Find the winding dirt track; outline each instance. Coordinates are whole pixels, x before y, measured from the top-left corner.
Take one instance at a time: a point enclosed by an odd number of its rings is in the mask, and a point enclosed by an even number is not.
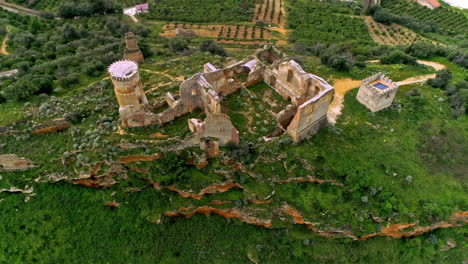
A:
[[[8,25],[6,28],[7,34],[4,38],[0,47],[0,54],[6,55],[10,55],[9,54],[6,49],[7,45],[7,42],[9,38],[8,39],[8,34],[10,31],[8,27]]]
[[[6,44],[8,40],[8,36],[4,36],[6,37],[4,38],[2,44],[0,48],[0,54],[6,55],[10,55],[9,54],[6,50],[7,44]]]
[[[37,17],[41,15],[41,12],[36,10],[31,9],[18,5],[6,2],[2,0],[0,0],[0,8],[1,8],[10,12],[11,12],[23,15],[33,16]]]

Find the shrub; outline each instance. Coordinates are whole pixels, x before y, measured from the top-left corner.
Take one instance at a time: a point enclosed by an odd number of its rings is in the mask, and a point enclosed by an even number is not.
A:
[[[389,25],[394,22],[395,18],[394,16],[385,9],[378,9],[373,15],[374,20],[377,22],[384,24]]]
[[[189,49],[189,42],[188,40],[184,38],[177,37],[169,40],[169,49],[175,53],[180,53],[184,51]]]
[[[417,59],[399,50],[396,50],[385,56],[381,58],[381,63],[384,64],[403,64],[416,65],[417,63]]]
[[[207,40],[203,42],[202,42],[199,47],[201,51],[206,51],[211,53],[214,54],[226,57],[227,55],[227,53],[225,49],[217,44],[215,41],[211,40]]]

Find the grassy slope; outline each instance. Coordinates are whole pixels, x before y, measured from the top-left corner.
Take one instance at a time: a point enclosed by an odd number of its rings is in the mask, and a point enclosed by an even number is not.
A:
[[[155,191],[148,188],[139,193],[126,193],[125,187],[136,187],[144,185],[140,175],[131,174],[130,179],[108,190],[93,190],[63,183],[51,184],[39,184],[25,180],[36,177],[44,169],[51,171],[58,169],[56,160],[64,150],[69,134],[65,133],[34,136],[27,141],[17,141],[13,138],[1,138],[2,142],[7,144],[3,151],[16,153],[30,158],[46,166],[30,172],[1,174],[0,187],[34,185],[37,195],[25,204],[21,195],[0,194],[1,236],[5,238],[0,243],[0,259],[9,262],[31,262],[35,259],[41,262],[103,262],[120,263],[124,258],[126,263],[174,262],[231,263],[247,262],[246,253],[257,254],[261,260],[274,263],[319,261],[324,262],[338,261],[347,263],[356,261],[373,262],[382,258],[392,263],[402,259],[415,263],[448,258],[458,261],[464,257],[461,245],[448,252],[439,252],[448,237],[460,244],[466,228],[436,231],[424,236],[408,240],[375,239],[361,243],[340,239],[321,239],[303,228],[286,225],[287,229],[268,230],[234,222],[230,224],[220,217],[197,216],[192,219],[163,219],[163,224],[159,225],[149,222],[158,219],[159,214],[176,206],[203,205],[209,200],[240,200],[244,195],[237,191],[206,198],[199,202],[179,198],[172,193]],[[296,155],[309,160],[317,169],[317,177],[334,178],[354,186],[353,180],[365,179],[374,187],[383,186],[384,191],[391,192],[392,205],[399,212],[398,221],[410,222],[417,218],[427,224],[426,213],[420,203],[436,203],[450,212],[456,210],[466,210],[465,186],[448,171],[433,174],[418,154],[419,140],[427,135],[419,129],[424,120],[431,119],[433,124],[455,127],[459,133],[466,135],[466,119],[454,120],[450,117],[449,106],[444,102],[440,103],[434,96],[445,97],[440,91],[423,86],[423,99],[417,100],[403,96],[412,86],[401,87],[397,102],[402,107],[399,114],[395,108],[371,116],[355,99],[356,90],[347,95],[345,111],[336,130],[324,130],[308,142],[284,149],[293,162]],[[303,212],[308,220],[336,227],[348,225],[363,227],[366,234],[378,228],[365,216],[370,212],[379,213],[383,197],[369,195],[369,204],[360,203],[361,192],[307,184],[272,187],[248,180],[244,185],[262,197],[275,189],[280,200],[286,201]],[[184,59],[188,68],[203,60],[213,60],[197,54]],[[253,169],[269,178],[268,169],[276,164],[260,164]],[[104,202],[117,200],[122,206],[117,209],[106,208]],[[180,132],[169,125],[164,132],[171,135]],[[403,179],[408,175],[413,175],[413,183],[408,186]],[[182,120],[174,126],[185,128],[186,120]],[[308,246],[303,246],[304,238],[313,242]],[[415,218],[407,217],[406,213],[415,213]],[[381,128],[375,130],[366,121]],[[93,117],[83,127],[93,124]],[[173,74],[184,71],[172,68]],[[217,168],[214,163],[206,172]],[[246,243],[236,243],[240,237]],[[295,175],[301,175],[302,171],[296,170]],[[15,241],[13,248],[8,241]]]
[[[392,263],[457,263],[465,260],[464,243],[467,227],[435,231],[417,238],[397,240],[378,238],[363,242],[318,237],[303,227],[288,225],[281,228],[270,230],[223,219],[217,216],[196,216],[191,219],[164,219],[161,225],[153,223],[160,214],[177,206],[202,205],[214,199],[235,201],[246,196],[238,190],[211,196],[199,201],[186,200],[166,191],[160,192],[147,188],[138,193],[127,193],[124,188],[145,186],[142,175],[131,173],[129,179],[107,190],[94,190],[63,183],[43,184],[30,181],[40,174],[61,169],[59,158],[65,150],[71,150],[72,141],[68,130],[62,133],[34,136],[26,140],[0,136],[1,153],[15,153],[30,158],[42,165],[39,169],[21,173],[1,173],[0,187],[33,185],[37,195],[25,204],[23,195],[0,193],[0,262],[15,263],[89,263],[248,263],[247,254],[258,257],[262,263],[308,263],[312,262],[371,263],[381,262]],[[344,113],[338,121],[337,129],[324,129],[312,139],[297,146],[288,146],[281,151],[288,154],[287,165],[295,164],[295,156],[305,158],[316,167],[316,177],[336,179],[351,186],[351,190],[307,184],[277,186],[273,187],[248,179],[244,185],[262,198],[276,189],[276,204],[286,201],[303,212],[308,220],[336,227],[350,226],[358,232],[360,226],[365,233],[378,230],[378,226],[369,219],[369,212],[376,212],[384,218],[387,199],[395,211],[399,212],[398,222],[421,220],[425,225],[429,222],[427,216],[434,213],[429,205],[437,204],[443,211],[443,217],[455,210],[467,210],[466,181],[455,176],[449,165],[442,171],[433,172],[440,164],[429,164],[420,157],[420,147],[433,131],[424,130],[427,119],[435,127],[453,128],[461,140],[456,143],[467,147],[466,117],[456,120],[451,117],[449,105],[436,99],[445,97],[442,92],[426,86],[422,87],[423,98],[408,98],[403,95],[414,86],[402,86],[397,96],[396,105],[401,105],[401,112],[395,107],[373,115],[355,100],[356,91],[349,93],[346,98]],[[384,71],[396,80],[432,71],[426,68],[372,65],[364,70],[355,70],[348,74],[335,72],[318,64],[315,57],[305,58],[305,69],[323,76],[362,78],[375,71]],[[202,63],[215,60],[212,56],[197,52],[191,56],[182,58],[159,56],[149,59],[144,67],[153,70],[168,70],[172,76],[189,75],[199,71]],[[162,128],[134,131],[139,137],[124,137],[133,142],[156,130],[172,136],[188,134],[185,117]],[[0,104],[1,125],[23,117],[22,103]],[[220,175],[211,173],[220,166],[216,161],[203,171],[190,171],[194,179],[193,188],[199,190],[201,181],[221,180]],[[276,176],[287,177],[280,163],[260,163],[252,169],[266,178]],[[116,116],[116,109],[94,113],[85,123],[76,125],[85,130],[93,126],[100,114]],[[434,58],[440,62],[447,64],[458,80],[464,77],[464,71],[444,59]],[[370,195],[367,189],[355,185],[381,187],[391,196]],[[459,245],[450,251],[440,251],[449,237]],[[105,207],[104,202],[117,200],[122,205],[117,210]],[[158,82],[159,78],[143,75],[144,82]],[[111,135],[111,144],[117,144],[122,136]],[[294,170],[294,175],[306,175],[305,171],[300,168]],[[258,145],[275,150],[276,143]],[[369,204],[360,201],[362,195],[369,195]],[[411,184],[404,183],[407,175],[414,177]],[[242,139],[255,140],[262,135],[249,136]],[[102,97],[110,97],[114,105],[112,93],[106,92]],[[460,162],[464,156],[454,156],[453,160]],[[157,152],[159,147],[150,147],[151,151]],[[259,105],[266,106],[259,103],[254,109],[261,112]],[[90,153],[92,160],[101,159]],[[233,57],[243,57],[233,51]],[[255,87],[257,93],[265,87]],[[39,97],[32,104],[41,103]]]

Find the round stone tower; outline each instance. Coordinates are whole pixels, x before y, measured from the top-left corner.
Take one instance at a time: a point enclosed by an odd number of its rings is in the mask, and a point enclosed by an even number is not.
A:
[[[119,104],[119,112],[124,126],[127,126],[127,119],[129,115],[137,109],[145,109],[149,106],[143,89],[138,70],[138,65],[136,62],[128,60],[122,60],[113,63],[108,68],[114,87],[114,91]]]

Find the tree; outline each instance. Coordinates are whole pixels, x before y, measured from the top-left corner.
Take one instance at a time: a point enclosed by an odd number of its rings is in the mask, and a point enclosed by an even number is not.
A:
[[[200,44],[200,50],[203,51],[210,52],[210,53],[226,57],[228,55],[225,49],[217,44],[215,41],[211,40],[206,40]]]
[[[79,35],[77,31],[74,26],[67,23],[62,28],[62,35],[64,39],[64,40],[68,41],[73,40],[79,38]]]
[[[427,83],[433,87],[436,88],[445,89],[452,78],[452,73],[447,69],[442,69],[444,70],[437,71],[436,76],[435,78],[429,79]]]
[[[404,51],[396,50],[381,58],[381,63],[384,64],[403,64],[416,65],[417,63],[417,59],[403,52]]]
[[[37,93],[39,90],[39,86],[38,88],[37,84],[27,77],[23,77],[14,83],[8,86],[3,90],[3,94],[6,99],[9,100],[22,100],[26,99],[32,95]]]
[[[58,12],[57,13],[59,17],[67,19],[72,18],[73,18],[78,15],[78,10],[76,5],[72,3],[65,3],[58,8]]]
[[[173,52],[178,53],[182,52],[189,49],[189,44],[188,40],[184,38],[177,37],[169,40],[169,47]]]
[[[373,17],[375,21],[383,24],[390,25],[395,19],[391,13],[384,9],[379,9],[374,13]]]

